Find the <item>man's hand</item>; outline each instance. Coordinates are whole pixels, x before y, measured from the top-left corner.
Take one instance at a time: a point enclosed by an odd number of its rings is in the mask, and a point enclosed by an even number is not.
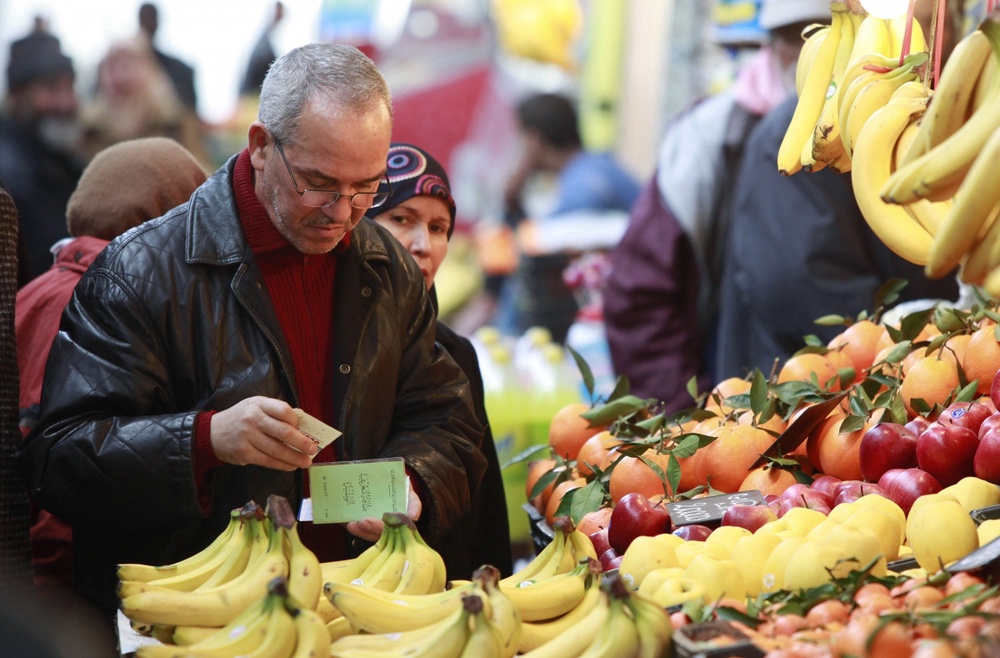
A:
[[[219,459],[227,463],[238,465],[254,464],[278,470],[289,471],[309,467],[312,463],[310,457],[318,450],[314,441],[298,430],[298,418],[289,404],[278,399],[257,396],[242,401],[230,408],[213,415],[211,419],[211,445]]]
[[[382,534],[384,525],[381,518],[368,517],[356,522],[351,522],[346,524],[346,529],[352,534],[367,541],[373,542],[377,542]],[[407,515],[415,522],[419,519],[422,512],[422,504],[419,498],[414,491],[410,480],[407,480],[408,484],[408,492]]]

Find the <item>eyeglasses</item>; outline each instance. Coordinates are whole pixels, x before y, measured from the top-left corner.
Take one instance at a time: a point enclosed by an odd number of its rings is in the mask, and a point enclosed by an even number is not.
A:
[[[391,194],[391,185],[386,175],[385,179],[386,191],[379,190],[372,192],[359,192],[348,196],[336,191],[311,189],[299,189],[297,182],[278,138],[272,135],[277,150],[289,174],[295,190],[299,195],[303,205],[316,208],[322,208],[334,204],[343,196],[348,198],[353,208],[365,210],[379,206],[385,203]]]

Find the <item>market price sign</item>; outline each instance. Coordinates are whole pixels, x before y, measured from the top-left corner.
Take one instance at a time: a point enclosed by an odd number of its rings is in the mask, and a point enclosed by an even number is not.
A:
[[[757,506],[766,504],[761,492],[757,490],[739,492],[673,502],[665,504],[675,526],[695,524],[707,525],[720,522],[726,510],[730,507],[737,504]]]

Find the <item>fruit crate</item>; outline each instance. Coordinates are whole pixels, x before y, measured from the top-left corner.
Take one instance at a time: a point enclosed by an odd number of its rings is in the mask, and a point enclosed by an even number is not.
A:
[[[553,530],[547,523],[544,517],[534,506],[529,503],[524,503],[522,506],[528,516],[532,540],[536,554],[543,549],[551,542],[554,536]]]
[[[672,646],[672,658],[762,658],[766,653],[755,644],[742,632],[727,621],[719,620],[686,625],[674,632]]]

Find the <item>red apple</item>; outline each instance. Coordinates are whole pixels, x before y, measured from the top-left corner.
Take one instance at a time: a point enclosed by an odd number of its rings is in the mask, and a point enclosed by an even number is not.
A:
[[[833,500],[829,495],[824,492],[807,488],[797,496],[788,497],[781,501],[777,513],[778,518],[783,516],[785,512],[794,507],[804,507],[818,511],[824,514],[829,514],[833,506]]]
[[[642,535],[653,536],[671,531],[672,527],[670,513],[663,504],[653,505],[649,499],[641,493],[634,492],[625,495],[614,506],[608,525],[608,537],[610,545],[620,554],[624,554],[628,547],[635,538]]]
[[[995,406],[1000,410],[1000,371],[998,371],[993,380],[990,392],[990,397]]]
[[[727,508],[722,517],[721,524],[741,527],[754,532],[766,523],[777,519],[776,512],[766,505],[758,505],[736,504]]]
[[[790,485],[780,494],[777,499],[779,503],[791,499],[797,498],[804,492],[812,490],[808,484],[797,482],[791,485]]]
[[[1000,427],[988,430],[981,437],[974,458],[974,471],[976,476],[995,484],[1000,484]]]
[[[612,548],[600,554],[599,561],[604,572],[607,572],[619,568],[622,560],[622,555],[618,553]]]
[[[953,424],[965,427],[977,433],[984,420],[990,416],[992,412],[990,407],[978,401],[971,402],[955,402],[945,408],[937,419],[938,423],[945,425]]]
[[[862,496],[874,493],[885,496],[885,492],[875,482],[867,482],[860,480],[847,480],[837,487],[836,494],[834,501],[834,506],[845,503],[853,502]]]
[[[914,436],[918,437],[930,424],[930,420],[923,416],[917,416],[903,425],[912,432]]]
[[[981,425],[978,434],[980,441],[986,432],[996,427],[1000,427],[1000,412],[995,412],[985,419]]]
[[[589,538],[593,544],[597,555],[599,556],[611,548],[608,538],[608,528],[604,527],[588,535]]]
[[[887,497],[898,505],[908,514],[913,502],[920,496],[941,491],[942,487],[940,482],[931,474],[918,468],[911,468],[907,469],[891,469],[882,475],[878,483],[879,487],[884,490]]]
[[[934,422],[918,437],[916,447],[918,467],[934,476],[945,487],[955,483],[965,477],[974,475],[973,461],[979,442],[977,432],[961,425],[950,425]]]
[[[819,476],[809,485],[811,489],[817,490],[826,493],[832,497],[835,497],[834,490],[842,481],[840,478],[830,475],[824,474]]]
[[[917,436],[906,426],[891,422],[880,422],[866,431],[862,437],[859,448],[859,459],[863,479],[869,482],[877,482],[883,473],[892,468],[911,468],[917,466],[916,450]]]
[[[712,532],[712,528],[701,524],[689,524],[676,527],[671,533],[688,541],[694,540],[697,541],[705,541]]]

